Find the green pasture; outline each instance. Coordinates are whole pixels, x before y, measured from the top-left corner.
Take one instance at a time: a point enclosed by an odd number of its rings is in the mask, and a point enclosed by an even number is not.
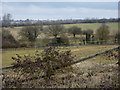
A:
[[[95,32],[93,33],[95,33],[97,29],[101,26],[101,23],[81,23],[79,24],[64,24],[65,28],[68,28],[73,26],[77,26],[81,28],[82,30],[91,29]],[[117,31],[118,33],[118,23],[106,23],[109,27],[110,30],[110,34],[114,35],[114,33],[115,35]],[[18,39],[19,37],[19,31],[23,28],[21,27],[16,27],[12,28],[8,28],[8,29],[12,34],[14,37]],[[46,35],[45,36],[42,32],[39,38],[43,38],[47,36]],[[43,27],[45,28],[48,26],[46,25]],[[72,35],[71,36],[72,38]]]
[[[72,26],[77,26],[82,28],[82,30],[89,29],[93,29],[94,30],[98,29],[101,25],[103,23],[82,23],[78,24],[64,24],[65,27],[68,28]],[[105,24],[109,26],[111,30],[116,30],[114,31],[118,30],[118,23],[107,23]],[[15,27],[15,29],[21,29],[23,27]],[[46,27],[48,25],[43,26]]]
[[[81,28],[83,29],[81,30],[89,29],[93,29],[94,30],[98,29],[101,25],[103,23],[81,23],[79,24],[64,24],[65,28],[68,28],[72,26],[77,26]],[[106,26],[107,24],[110,28],[110,30],[114,30],[117,31],[118,29],[118,23],[106,23]],[[21,29],[23,27],[14,27],[17,29]],[[48,25],[43,26],[46,27]]]
[[[75,60],[83,58],[92,54],[94,54],[101,51],[109,49],[115,47],[114,45],[100,46],[100,45],[98,46],[87,46],[71,47],[67,47],[63,49],[63,47],[60,47],[62,51],[63,50],[71,50],[73,55],[77,55],[79,56],[75,57]],[[11,57],[15,56],[15,54],[21,54],[19,55],[30,54],[34,54],[35,50],[36,49],[20,49],[14,50],[10,49],[12,50],[6,50],[4,51],[3,49],[3,54],[0,55],[0,58],[2,55],[2,67],[10,66],[13,61],[12,59],[11,61]],[[74,26],[77,26],[81,28],[82,28],[82,30],[90,29],[94,30],[94,33],[101,25],[101,23],[82,23],[78,24],[65,24],[63,25],[67,28]],[[12,28],[7,28],[15,38],[15,39],[19,39],[19,31],[23,28],[21,27],[16,27]],[[117,32],[118,28],[118,23],[106,23],[110,28],[110,30],[111,34],[115,34]],[[39,36],[39,38],[45,38],[46,36],[44,33],[41,33]],[[102,58],[101,57],[98,57],[94,59],[97,60],[101,61]],[[68,38],[73,37],[72,35],[68,34],[66,34]],[[47,35],[47,37],[47,38],[51,38],[52,37]],[[80,37],[80,35],[76,35],[76,37]],[[39,49],[39,51],[42,51],[42,49]],[[74,42],[78,42],[77,40]],[[72,42],[74,41],[69,41]],[[46,27],[45,25],[44,27]]]
[[[82,28],[82,30],[89,29],[93,29],[94,31],[100,27],[102,23],[81,23],[79,24],[65,24],[65,27],[68,28],[72,26],[77,26]],[[118,23],[106,23],[106,25],[108,25],[110,29],[110,30],[117,31],[118,29]]]
[[[62,47],[58,47],[58,49],[60,49],[62,51],[71,50],[73,56],[75,56],[74,60],[78,60],[83,58],[97,53],[103,51],[116,47],[118,45],[95,45],[93,46],[76,46]],[[13,50],[15,49],[3,50],[3,51],[1,55],[2,57],[2,67],[5,67],[10,66],[13,61],[11,58],[11,57],[15,56],[15,54],[25,55],[28,54],[33,55],[37,49],[40,53],[43,51],[43,48],[38,48],[40,49],[36,48],[38,49],[33,48],[29,49],[24,49],[20,48],[22,49],[17,49]],[[102,62],[106,62],[106,60],[107,59],[105,59],[101,56],[97,57],[96,57],[92,59],[89,60],[92,60]],[[107,61],[108,63],[109,61],[109,60]]]

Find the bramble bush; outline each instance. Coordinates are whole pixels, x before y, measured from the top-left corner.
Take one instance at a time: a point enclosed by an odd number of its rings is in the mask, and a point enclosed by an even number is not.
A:
[[[63,72],[72,71],[73,67],[69,65],[72,63],[74,57],[71,55],[71,51],[60,51],[54,47],[47,47],[47,49],[46,47],[42,53],[39,53],[39,51],[35,51],[37,52],[33,55],[25,55],[23,56],[16,54],[16,57],[12,57],[12,58],[15,62],[12,64],[15,68],[14,67],[14,72],[20,73],[19,72],[24,74],[28,77],[39,77],[37,78],[41,77],[45,79],[46,80],[51,79],[53,74],[54,76],[57,73]]]
[[[53,47],[46,47],[42,53],[41,54],[38,50],[34,55],[25,55],[23,56],[16,54],[16,57],[13,57],[13,60],[15,60],[14,64],[13,62],[14,68],[10,70],[7,70],[10,72],[4,73],[4,74],[2,82],[3,88],[14,88],[12,87],[19,88],[27,88],[25,87],[32,88],[42,88],[53,88],[60,87],[65,88],[63,87],[72,88],[107,88],[117,88],[119,84],[118,81],[118,66],[115,64],[110,64],[106,63],[106,64],[99,62],[101,63],[97,63],[93,61],[86,62],[73,66],[69,65],[73,60],[74,57],[72,56],[70,51],[59,51],[57,48]],[[118,50],[116,50],[110,53],[105,54],[105,58],[107,55],[107,60],[109,60],[108,57],[112,57],[109,59],[115,60],[118,56]],[[70,71],[76,72],[78,73],[69,73]],[[69,66],[67,67],[63,67],[67,65]],[[74,67],[74,71],[73,69]]]
[[[118,55],[118,50],[113,50],[115,51],[109,52],[103,55],[106,59],[113,60],[118,60],[119,54]]]

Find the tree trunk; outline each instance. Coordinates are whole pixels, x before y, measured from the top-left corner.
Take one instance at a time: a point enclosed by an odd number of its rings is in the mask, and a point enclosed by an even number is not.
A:
[[[74,38],[76,34],[73,34],[73,36]]]

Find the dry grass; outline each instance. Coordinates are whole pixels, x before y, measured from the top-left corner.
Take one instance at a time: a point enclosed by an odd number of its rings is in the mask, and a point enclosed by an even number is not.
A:
[[[75,70],[69,73],[60,73],[56,75],[52,76],[54,77],[46,83],[43,78],[35,79],[28,81],[23,82],[19,84],[19,83],[14,84],[14,83],[9,84],[11,85],[5,86],[4,80],[3,83],[3,87],[15,87],[19,88],[17,87],[24,88],[46,88],[44,87],[51,88],[118,88],[118,68],[117,64],[114,63],[110,64],[101,63],[92,61],[84,61],[86,62],[79,63],[75,65],[73,65],[74,69]],[[14,78],[17,77],[11,73],[11,75],[9,72],[8,76],[7,81],[9,81],[9,79],[13,79],[11,80],[14,81],[19,82],[19,79]],[[10,72],[12,72],[11,70]],[[6,73],[8,73],[7,71]],[[25,77],[24,75],[23,77]]]
[[[75,57],[75,61],[76,60],[92,55],[90,54],[95,54],[99,52],[103,51],[116,47],[116,45],[97,45],[93,46],[75,46],[63,47],[59,47],[57,48],[63,51],[70,50],[71,50],[71,51],[73,55],[77,55],[77,57]],[[13,61],[11,58],[14,56],[16,55],[14,54],[21,54],[19,55],[30,54],[34,54],[36,50],[40,51],[40,53],[43,49],[44,48],[39,48],[35,49],[37,48],[25,49],[20,48],[20,49],[3,50],[1,55],[0,56],[2,56],[2,67],[10,66]],[[101,58],[99,57],[97,58],[95,58],[101,60]]]
[[[6,87],[11,88],[9,87],[24,88],[46,88],[44,87],[51,88],[118,88],[119,83],[118,82],[118,69],[117,60],[115,59],[111,59],[107,58],[104,56],[100,56],[93,58],[83,62],[73,65],[73,71],[69,72],[70,73],[62,72],[64,73],[59,73],[55,75],[51,76],[54,77],[46,82],[43,78],[39,77],[38,79],[34,79],[22,82],[19,80],[32,77],[32,74],[29,76],[22,74],[20,76],[20,73],[14,73],[13,70],[4,71],[3,73],[8,76],[5,76],[5,79],[3,79],[3,86],[1,87]],[[70,50],[76,55],[82,55],[76,59],[78,59],[82,56],[86,57],[87,55],[94,54],[94,53],[110,49],[110,48],[117,47],[113,45],[107,46],[103,45],[105,46],[89,46],[71,47],[58,47],[59,49],[66,50]],[[5,51],[4,53],[8,54],[11,51]],[[13,51],[14,53],[17,51]],[[39,74],[40,76],[42,75],[40,74]],[[33,52],[32,49],[31,51]],[[6,81],[7,83],[4,82]]]

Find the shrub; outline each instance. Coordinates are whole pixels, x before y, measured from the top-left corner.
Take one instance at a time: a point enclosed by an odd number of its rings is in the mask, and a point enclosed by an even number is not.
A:
[[[61,45],[69,45],[69,41],[67,37],[66,36],[62,36],[57,38],[52,39],[52,40],[51,44],[54,45],[60,46]]]
[[[35,43],[37,42],[24,41],[19,41],[19,45],[20,43],[19,47],[35,47]]]
[[[25,43],[20,43],[20,47],[26,47],[29,46]]]
[[[118,60],[119,56],[118,50],[113,50],[115,51],[109,52],[103,55],[107,60]]]
[[[47,80],[52,78],[52,75],[62,72],[67,71],[72,71],[72,66],[68,65],[73,61],[73,56],[71,55],[71,51],[60,51],[52,47],[47,47],[49,48],[45,48],[45,50],[40,54],[37,50],[35,54],[36,55],[27,55],[21,56],[17,54],[16,53],[16,57],[12,57],[13,61],[14,60],[16,61],[12,64],[15,68],[14,69],[15,72],[20,73],[24,73],[26,77],[32,78],[34,77],[38,77],[36,78],[43,77],[47,82]],[[65,67],[66,66],[68,67]],[[40,74],[41,73],[43,74]]]
[[[15,44],[8,41],[2,41],[3,43],[2,44],[2,48],[18,48],[20,46],[17,44]]]

